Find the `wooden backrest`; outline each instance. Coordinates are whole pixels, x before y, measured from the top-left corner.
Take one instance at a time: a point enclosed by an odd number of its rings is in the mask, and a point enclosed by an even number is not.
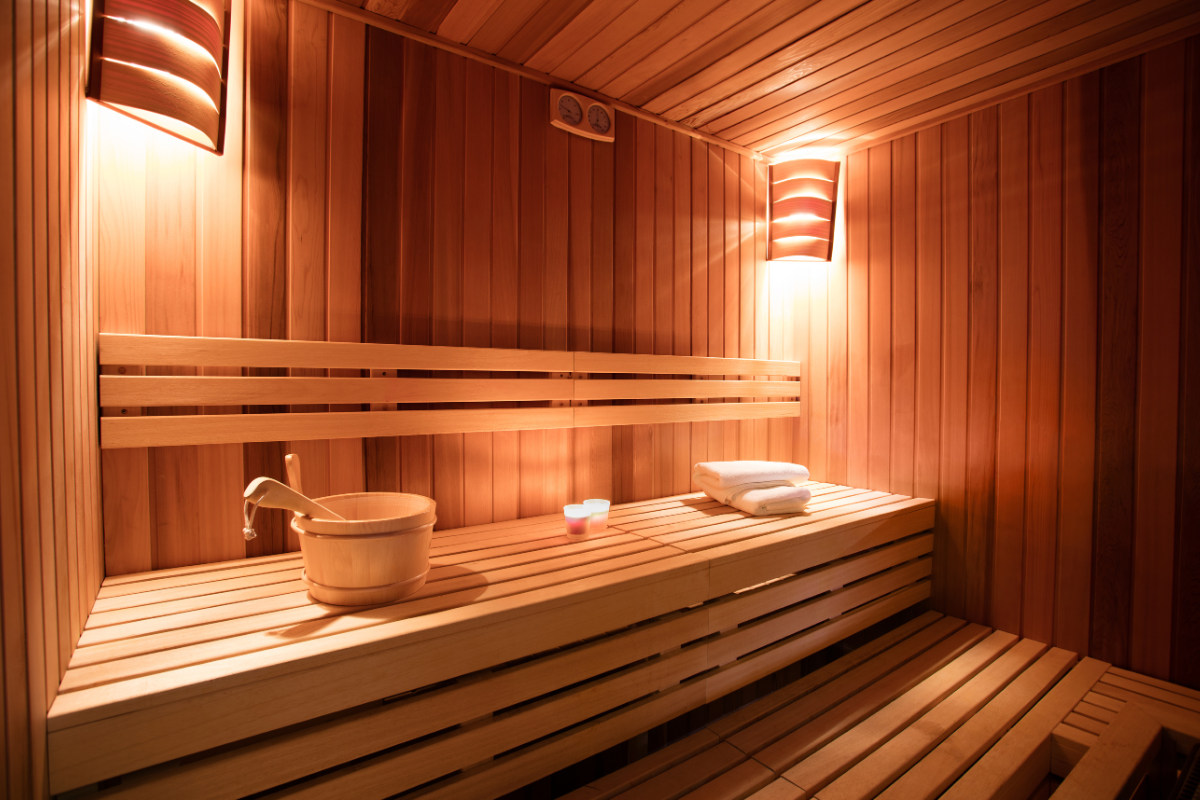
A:
[[[791,361],[355,343],[100,334],[101,406],[109,410],[101,423],[101,447],[113,448],[520,430],[784,417],[798,414],[798,401],[706,403],[711,398],[797,398],[802,364]],[[547,402],[555,407],[423,409],[284,413],[142,416],[142,407],[166,407],[268,405]],[[370,377],[313,376],[273,377],[225,375],[144,375],[144,367],[191,368],[259,368],[372,372]],[[471,373],[547,373],[547,378],[429,378],[397,377],[400,371],[459,371]],[[612,374],[702,376],[704,380],[657,379],[588,380],[591,376]],[[587,406],[588,401],[690,399],[700,403]],[[715,377],[751,377],[716,381]]]

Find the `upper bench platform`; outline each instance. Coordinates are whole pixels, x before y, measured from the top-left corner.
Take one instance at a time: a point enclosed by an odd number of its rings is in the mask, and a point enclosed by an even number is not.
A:
[[[369,755],[380,762],[379,797],[413,787],[553,733],[578,743],[503,774],[508,785],[620,736],[621,740],[763,676],[929,597],[934,501],[813,482],[814,498],[807,514],[756,518],[693,494],[614,506],[608,531],[584,542],[567,541],[559,515],[434,532],[430,581],[418,594],[390,606],[354,609],[312,603],[299,579],[300,556],[291,554],[106,579],[49,716],[51,790],[56,793],[115,776],[128,775],[111,793],[118,796],[235,797],[269,789]],[[312,780],[362,780],[362,762]],[[482,731],[463,724],[495,712]],[[376,796],[358,785],[337,796]],[[234,747],[169,764],[234,742]],[[607,711],[613,722],[587,721]]]

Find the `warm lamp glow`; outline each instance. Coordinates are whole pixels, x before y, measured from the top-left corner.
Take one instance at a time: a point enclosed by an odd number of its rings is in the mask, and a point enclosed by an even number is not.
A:
[[[772,261],[829,261],[831,255],[839,162],[808,158],[778,162],[770,166],[770,235],[768,259]]]
[[[223,152],[230,10],[227,0],[95,0],[88,94],[90,99],[165,132],[218,154]]]

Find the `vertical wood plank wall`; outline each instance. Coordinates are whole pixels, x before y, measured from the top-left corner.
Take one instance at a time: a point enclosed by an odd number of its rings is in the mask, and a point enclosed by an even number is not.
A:
[[[549,87],[293,1],[266,0],[248,5],[245,119],[230,118],[230,150],[220,159],[182,150],[151,130],[131,130],[117,117],[105,117],[98,144],[110,173],[100,187],[101,331],[784,358],[797,354],[796,269],[766,263],[766,168],[760,162],[619,113],[614,144],[596,143],[549,126]],[[314,496],[367,489],[427,493],[438,501],[439,526],[452,527],[547,513],[570,501],[596,496],[620,501],[689,492],[691,463],[714,458],[794,458],[794,419],[105,452],[104,487],[108,575],[292,550],[280,513],[269,517],[249,546],[241,539],[240,492],[248,480],[264,474],[282,478],[284,452],[300,452],[306,492]]]
[[[6,5],[0,15],[0,37],[8,44],[0,77],[0,213],[0,457],[0,702],[4,722],[0,736],[0,796],[47,797],[46,715],[103,578],[103,563],[95,386],[96,296],[89,255],[95,242],[78,234],[92,210],[79,200],[94,191],[82,80],[86,33],[78,4],[49,0],[24,0]]]
[[[1200,41],[1194,38],[848,156],[846,167],[846,262],[810,272],[806,314],[808,351],[796,354],[826,379],[808,386],[808,457],[815,478],[938,498],[934,604],[941,610],[1192,686],[1200,686],[1200,432]]]

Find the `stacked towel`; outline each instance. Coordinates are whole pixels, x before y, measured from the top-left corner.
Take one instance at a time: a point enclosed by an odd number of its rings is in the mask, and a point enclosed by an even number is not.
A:
[[[756,516],[793,513],[802,511],[811,497],[811,490],[796,486],[795,482],[809,480],[809,470],[801,465],[779,462],[749,461],[700,462],[694,467],[693,480],[714,500]]]

